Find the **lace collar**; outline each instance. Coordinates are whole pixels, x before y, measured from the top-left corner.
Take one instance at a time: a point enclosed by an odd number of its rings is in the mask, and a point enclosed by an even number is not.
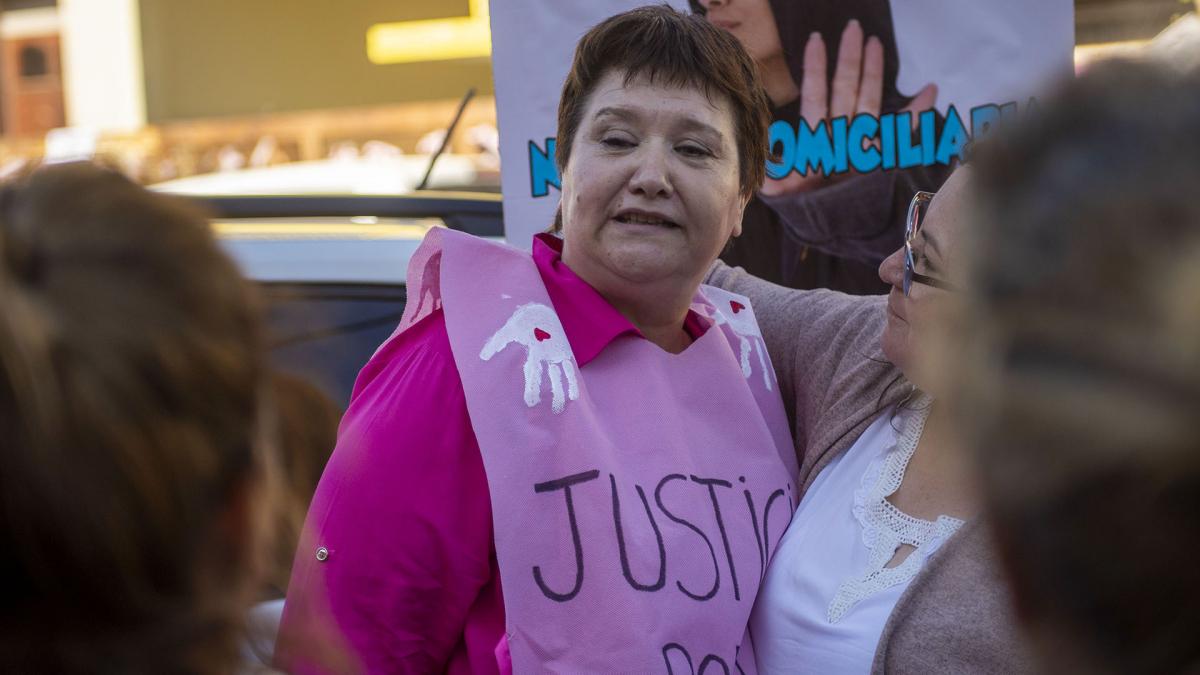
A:
[[[830,623],[837,623],[858,603],[875,594],[900,584],[906,584],[914,578],[927,558],[964,524],[961,519],[943,515],[932,521],[912,517],[892,505],[887,498],[894,494],[902,483],[905,471],[921,438],[932,400],[928,395],[922,394],[908,405],[902,404],[891,417],[891,422],[901,421],[895,442],[871,462],[854,497],[853,513],[862,528],[862,541],[869,551],[869,562],[865,571],[848,579],[841,584],[828,608],[827,618]],[[898,566],[885,567],[904,543],[915,548]]]

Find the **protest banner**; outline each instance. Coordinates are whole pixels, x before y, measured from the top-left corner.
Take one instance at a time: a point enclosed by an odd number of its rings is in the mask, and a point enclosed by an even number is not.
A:
[[[1072,73],[1074,12],[1071,0],[1013,0],[1004,4],[974,0],[950,3],[943,0],[880,0],[859,3],[865,12],[877,11],[880,17],[862,16],[866,39],[878,32],[887,58],[882,111],[809,122],[777,118],[771,134],[774,157],[767,167],[770,178],[814,172],[829,175],[849,172],[865,173],[952,164],[969,138],[987,130],[999,118],[1025,108],[1049,80]],[[516,246],[528,249],[532,236],[552,225],[560,187],[554,159],[557,103],[577,40],[590,27],[608,17],[646,3],[640,0],[591,0],[582,3],[557,0],[507,0],[491,3],[493,63],[500,142],[506,239]],[[843,7],[829,0],[731,0],[771,12],[787,59],[798,63],[810,34],[819,31],[829,49],[830,73],[837,59],[836,48],[844,25],[821,25],[821,17]],[[929,84],[937,85],[932,104],[917,110],[888,106],[889,91],[895,100],[910,102]],[[713,22],[732,2],[672,0],[671,4],[682,11],[702,11],[711,6]],[[756,55],[751,36],[739,35],[740,25],[725,25]]]

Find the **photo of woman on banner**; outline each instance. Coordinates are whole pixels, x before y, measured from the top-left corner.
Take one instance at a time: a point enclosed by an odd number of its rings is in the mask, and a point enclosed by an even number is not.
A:
[[[755,673],[756,658],[746,632],[758,588],[795,507],[797,463],[775,374],[748,298],[700,283],[722,249],[740,232],[743,210],[765,177],[769,107],[753,62],[736,39],[700,18],[660,4],[619,14],[596,25],[579,41],[558,111],[562,236],[539,235],[529,253],[443,228],[432,229],[408,267],[409,302],[399,326],[361,371],[333,453],[312,502],[294,564],[275,661],[289,673],[318,672],[310,650],[330,641],[340,644],[369,672],[698,672]]]
[[[914,115],[935,105],[938,89],[932,82],[908,97],[896,88],[900,60],[889,0],[689,0],[692,9],[739,39],[758,64],[773,108],[773,120],[814,129],[821,123],[866,113],[873,116],[910,110]],[[825,175],[821,169],[792,173],[779,179],[769,178],[745,212],[743,233],[721,259],[769,281],[795,288],[829,288],[855,294],[874,294],[888,291],[877,275],[878,264],[901,244],[907,205],[917,191],[936,191],[949,174],[951,166],[933,165]]]

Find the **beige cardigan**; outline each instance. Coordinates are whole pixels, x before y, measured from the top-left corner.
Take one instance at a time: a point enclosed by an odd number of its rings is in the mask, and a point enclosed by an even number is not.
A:
[[[750,298],[780,382],[780,390],[791,422],[800,465],[801,496],[819,473],[834,458],[847,450],[883,410],[905,398],[913,389],[881,352],[880,340],[886,320],[885,296],[859,297],[824,290],[800,291],[777,286],[717,261],[705,282]],[[1033,671],[1032,661],[1020,637],[995,552],[982,525],[969,521],[925,565],[898,602],[883,630],[873,663],[872,673],[1017,673]]]

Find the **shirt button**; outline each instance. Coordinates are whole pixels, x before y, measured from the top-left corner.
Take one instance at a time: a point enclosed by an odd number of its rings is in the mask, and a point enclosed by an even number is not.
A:
[[[316,551],[316,560],[323,562],[327,560],[329,556],[329,550],[325,547],[319,547]]]

